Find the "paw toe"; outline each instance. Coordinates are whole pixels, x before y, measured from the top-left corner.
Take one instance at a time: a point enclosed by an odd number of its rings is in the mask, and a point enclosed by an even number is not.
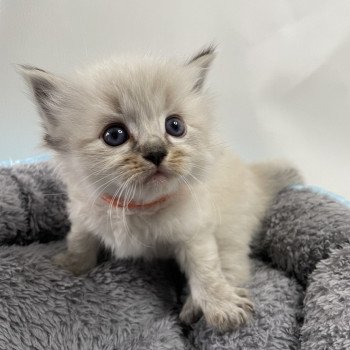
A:
[[[191,296],[189,296],[184,304],[179,316],[181,321],[186,324],[190,324],[194,323],[198,321],[202,314],[200,309],[194,305],[193,301]]]

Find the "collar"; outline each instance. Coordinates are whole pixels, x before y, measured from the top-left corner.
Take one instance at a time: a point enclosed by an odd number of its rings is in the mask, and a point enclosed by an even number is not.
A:
[[[174,195],[171,195],[171,194],[160,197],[150,202],[142,203],[134,202],[136,201],[125,202],[121,199],[117,197],[106,194],[105,194],[101,197],[104,202],[105,202],[115,208],[137,209],[145,209],[152,208],[166,201]]]

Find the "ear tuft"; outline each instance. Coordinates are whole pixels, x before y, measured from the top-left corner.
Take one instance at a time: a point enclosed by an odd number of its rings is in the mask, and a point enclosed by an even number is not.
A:
[[[37,104],[45,119],[45,122],[51,123],[55,123],[55,117],[56,111],[59,107],[59,103],[61,99],[62,91],[62,80],[58,78],[52,74],[42,69],[28,65],[18,65],[18,71],[23,77],[31,88]]]
[[[216,45],[212,44],[204,48],[188,60],[187,65],[191,66],[196,68],[198,72],[197,75],[197,79],[194,86],[194,90],[200,91],[202,87],[206,78],[208,71],[212,62],[216,56]]]
[[[204,57],[212,57],[212,59],[215,57],[216,53],[216,45],[212,44],[208,45],[210,46],[204,48],[200,50],[197,54],[190,58],[188,64],[190,64]]]
[[[32,90],[34,99],[38,107],[43,122],[43,126],[45,130],[44,142],[49,147],[56,150],[63,151],[64,141],[59,131],[61,123],[61,118],[62,110],[65,104],[69,90],[69,84],[63,79],[59,78],[54,75],[39,68],[27,65],[18,65],[17,68],[19,72],[23,77]]]
[[[30,65],[22,64],[18,64],[17,66],[19,71],[21,72],[24,71],[22,72],[34,71],[38,71],[46,73],[48,73],[44,70]]]

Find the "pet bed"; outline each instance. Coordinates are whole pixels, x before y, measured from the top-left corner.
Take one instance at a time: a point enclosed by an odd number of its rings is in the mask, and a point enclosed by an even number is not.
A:
[[[254,317],[248,325],[232,332],[220,333],[210,328],[202,318],[190,328],[180,324],[178,316],[181,306],[181,290],[185,281],[173,261],[155,261],[151,263],[103,258],[98,266],[86,275],[76,277],[52,264],[51,257],[65,248],[64,238],[70,226],[65,207],[67,198],[63,184],[59,181],[49,161],[36,164],[21,164],[0,168],[0,349],[111,349],[135,350],[142,349],[203,349],[207,350],[232,349],[302,349],[306,350],[339,349],[350,349],[350,210],[346,203],[306,187],[289,188],[280,192],[267,214],[261,229],[252,242],[253,277],[248,286],[256,308]]]

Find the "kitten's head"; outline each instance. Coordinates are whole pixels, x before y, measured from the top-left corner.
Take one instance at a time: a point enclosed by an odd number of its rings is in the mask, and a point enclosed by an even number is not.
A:
[[[192,183],[202,177],[213,159],[212,134],[212,118],[209,112],[208,99],[202,90],[207,71],[215,55],[214,49],[209,47],[196,55],[185,63],[146,57],[141,58],[129,57],[109,60],[77,74],[74,78],[66,79],[60,78],[38,68],[22,66],[23,74],[31,86],[41,115],[45,132],[44,139],[47,146],[56,151],[65,172],[80,181],[77,185],[82,191],[93,190],[95,197],[106,193],[124,198],[133,196],[139,200],[145,200],[176,191],[181,184]]]

